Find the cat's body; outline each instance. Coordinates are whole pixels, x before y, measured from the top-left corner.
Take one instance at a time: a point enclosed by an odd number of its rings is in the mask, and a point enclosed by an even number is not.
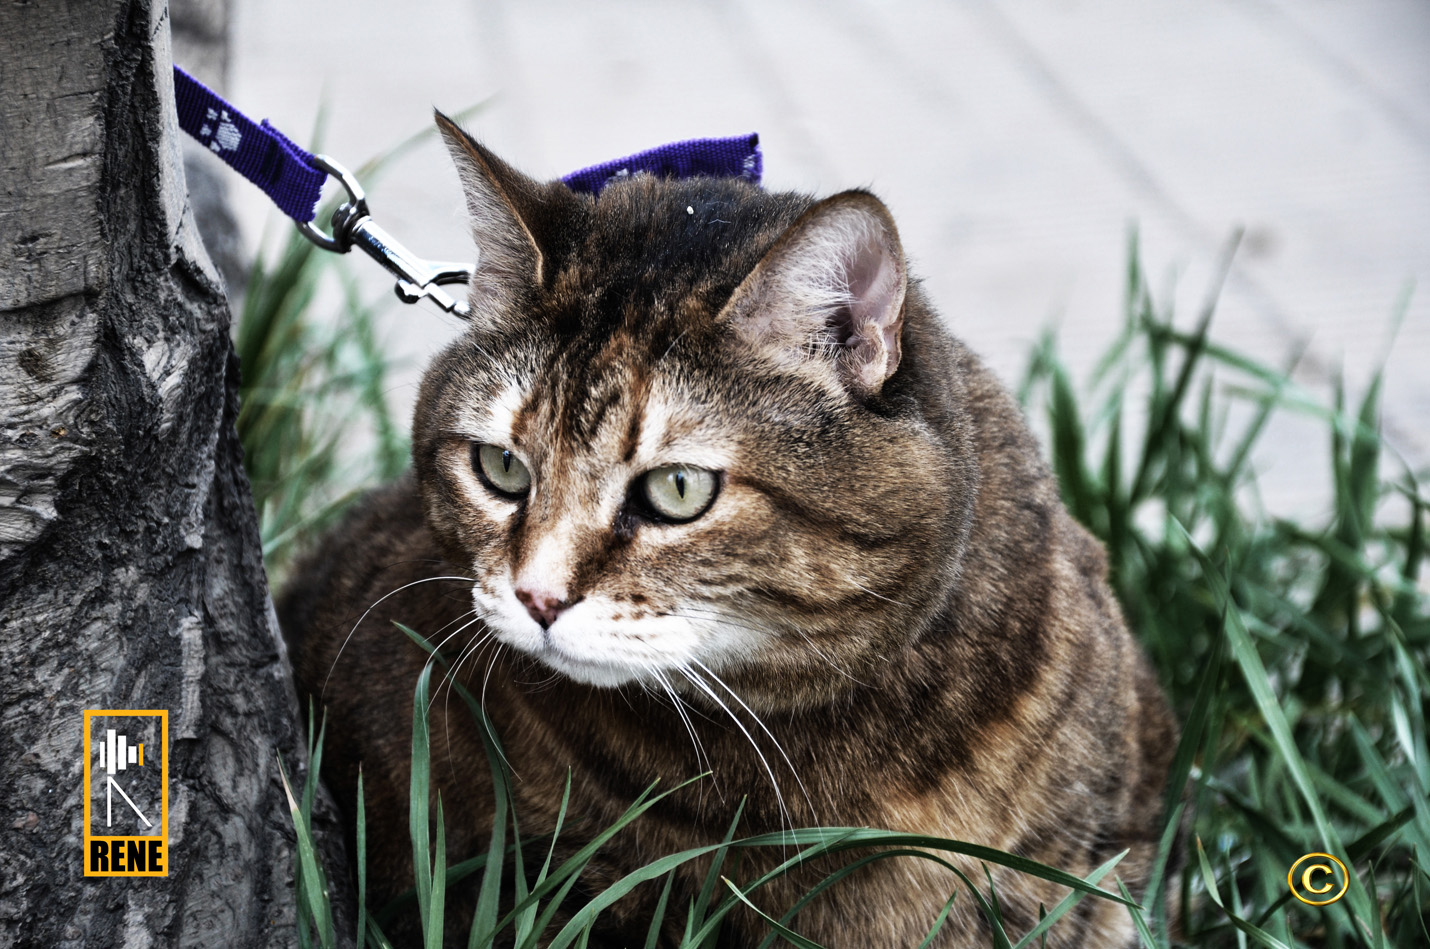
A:
[[[606,845],[584,885],[593,891],[660,856],[722,839],[741,797],[748,797],[739,835],[817,824],[903,829],[1010,850],[1081,876],[1130,847],[1117,872],[1137,895],[1145,886],[1176,727],[1107,587],[1102,550],[1069,516],[1015,404],[908,284],[893,222],[875,198],[854,191],[824,201],[762,192],[741,182],[628,180],[593,199],[529,182],[448,126],[484,259],[471,295],[478,326],[439,358],[424,383],[414,428],[415,476],[373,494],[297,571],[280,607],[301,688],[319,696],[328,713],[327,779],[349,811],[360,760],[368,801],[370,903],[411,886],[406,814],[413,688],[427,656],[392,626],[397,620],[440,642],[493,720],[510,762],[522,835],[550,832],[569,768],[573,816],[562,836],[577,843],[613,822],[653,779],[668,788],[708,768],[714,775],[675,794]],[[916,947],[958,882],[936,863],[906,857],[874,862],[816,899],[797,916],[796,929],[828,946]],[[458,860],[485,847],[493,802],[487,758],[466,708],[435,688],[432,776],[443,797],[449,854]],[[1136,942],[1125,909],[1088,898],[1049,934],[1048,946],[1122,947]],[[1008,932],[1026,932],[1067,890],[993,868]],[[607,945],[641,944],[657,889],[647,886],[609,912]],[[833,867],[808,867],[762,890],[755,901],[776,917]],[[988,945],[987,926],[963,892],[937,946]],[[751,913],[732,915],[723,944],[752,947],[766,931]],[[683,908],[699,887],[704,863],[681,876],[670,905]],[[741,879],[790,855],[776,849],[745,854]],[[980,865],[950,857],[980,882]]]

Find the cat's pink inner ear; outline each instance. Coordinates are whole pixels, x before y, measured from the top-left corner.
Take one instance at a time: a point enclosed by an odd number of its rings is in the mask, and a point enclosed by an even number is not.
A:
[[[840,382],[860,396],[876,395],[898,368],[907,280],[905,264],[897,232],[886,206],[866,192],[852,190],[817,203],[790,227],[735,292],[720,317],[729,320],[744,337],[789,364],[824,365],[837,372]]]
[[[901,337],[904,299],[907,286],[905,269],[897,238],[889,221],[887,233],[882,227],[867,229],[855,247],[847,269],[850,298],[847,314],[848,323],[846,348],[841,357],[857,388],[867,393],[876,393],[897,368],[901,357]]]

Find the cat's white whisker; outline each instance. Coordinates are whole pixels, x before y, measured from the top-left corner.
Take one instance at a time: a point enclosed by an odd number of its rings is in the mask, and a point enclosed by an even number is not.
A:
[[[445,635],[432,646],[432,651],[425,664],[430,666],[445,645],[468,628],[481,620],[480,614],[475,609],[461,615],[456,622],[460,622],[470,616],[474,618],[462,623],[458,628]],[[449,668],[444,678],[449,684],[453,669]],[[439,633],[452,624],[450,623],[438,630]],[[453,662],[451,667],[455,668],[457,663]]]
[[[453,685],[458,683],[461,667],[470,659],[474,659],[484,647],[495,640],[495,634],[488,628],[480,635],[467,644],[459,655],[447,677],[449,695]]]
[[[494,667],[504,646],[499,640],[494,640],[497,644],[497,648],[493,652],[483,679],[482,689],[479,698],[478,704],[482,711],[485,718],[490,719],[486,714],[486,697],[487,685]],[[504,765],[514,777],[517,772],[508,759],[503,748],[495,735],[489,735],[493,743],[501,757]],[[485,721],[481,725],[485,729]]]
[[[450,717],[447,713],[453,688],[459,678],[460,668],[469,658],[473,658],[488,644],[495,641],[494,633],[489,629],[465,645],[447,670],[443,678],[446,686],[444,697],[444,733],[450,753],[451,746],[450,727]],[[462,624],[436,644],[424,667],[430,665],[445,644],[478,622],[483,622],[491,616],[491,612],[474,607],[438,629],[438,633],[457,623]],[[436,695],[429,700],[428,710],[435,704]]]
[[[349,631],[334,657],[319,693],[320,697],[325,693],[327,684],[331,677],[333,671],[356,630],[373,610],[387,599],[405,590],[424,583],[436,581],[460,581],[470,583],[476,583],[475,578],[455,576],[442,576],[424,578],[406,584],[385,594],[368,607]]]
[[[864,682],[832,660],[827,654],[816,645],[812,637],[808,634],[801,630],[795,630],[807,646],[828,665],[837,672],[856,684],[865,687],[870,687],[868,683]]]
[[[772,631],[767,627],[738,622],[729,618],[727,614],[714,610],[701,610],[689,607],[683,607],[679,610],[657,614],[661,616],[670,616],[729,626],[764,635],[772,635]],[[868,683],[863,682],[837,663],[816,645],[812,637],[796,627],[794,630],[814,653],[834,670],[859,685],[868,687]]]
[[[684,726],[695,750],[697,769],[704,763],[704,770],[713,770],[710,759],[704,748],[684,707],[684,703],[672,687],[661,669],[652,666],[651,672],[662,689],[672,700],[674,707]]]
[[[665,359],[675,347],[678,342],[688,334],[690,330],[686,329],[676,336],[669,345],[656,362],[657,364]]]
[[[434,656],[451,640],[476,623],[480,622],[486,617],[483,612],[474,608],[463,613],[458,618],[438,629],[434,636],[441,633],[453,624],[462,623],[457,628],[448,633],[432,646]]]
[[[457,682],[461,666],[467,659],[476,655],[482,647],[495,639],[490,631],[486,631],[464,647],[458,658],[454,661],[444,677],[446,689],[443,699],[444,733],[447,738],[449,753],[451,749],[450,728],[451,719],[448,711],[453,687]]]
[[[898,606],[908,608],[909,604],[903,602],[886,596],[864,586],[853,580],[848,580],[850,584],[860,590],[876,598]]]
[[[651,672],[658,680],[661,687],[671,699],[677,713],[682,719],[695,751],[697,769],[709,773],[711,780],[709,784],[714,790],[722,804],[726,801],[724,791],[711,758],[704,748],[689,716],[691,712],[705,716],[696,709],[685,702],[666,678],[664,670],[652,667]],[[702,781],[699,787],[700,805],[703,809],[707,783]]]
[[[432,650],[424,664],[424,671],[438,660],[441,648],[453,638],[483,618],[478,610],[472,609],[440,628],[438,633],[470,616],[476,617],[449,633],[433,646]],[[447,686],[444,702],[444,736],[450,752],[451,745],[450,726],[450,718],[446,713],[451,692],[451,686],[463,655],[465,655],[468,647],[464,647],[463,652],[459,655],[458,660],[449,666],[443,678]],[[436,694],[429,696],[427,707],[429,713],[436,701]],[[492,634],[487,633],[477,639],[478,644]]]
[[[458,682],[462,665],[470,658],[474,658],[484,646],[494,640],[494,635],[490,630],[486,630],[464,646],[457,658],[452,664],[445,677],[446,691],[444,698],[444,713],[449,702],[453,688]],[[481,615],[452,635],[459,633],[475,623],[484,620]]]
[[[458,629],[443,639],[436,648],[439,649],[454,636],[459,634],[478,622],[485,622],[492,617],[492,612],[479,607],[475,607],[464,613],[447,625],[449,626],[462,621],[469,617],[476,617],[462,624]],[[488,627],[482,634],[471,642],[465,645],[452,665],[452,669],[449,673],[449,681],[455,675],[457,670],[477,646],[491,638],[495,633]],[[438,632],[448,628],[444,626]]]
[[[765,628],[735,621],[729,618],[727,614],[714,610],[701,611],[693,608],[686,607],[679,610],[657,614],[663,616],[672,616],[695,619],[710,622],[714,622],[758,633],[768,633]],[[702,611],[706,615],[701,615]]]
[[[483,677],[482,688],[480,695],[479,704],[481,708],[485,711],[485,703],[488,684],[495,665],[505,644],[497,640],[497,648],[493,653]]]
[[[691,659],[698,666],[739,703],[771,741],[796,779],[810,809],[812,817],[817,821],[817,814],[812,799],[799,774],[781,744],[760,718],[736,692],[716,673],[698,659]]]
[[[793,818],[786,805],[781,788],[773,770],[754,738],[734,713],[702,678],[688,666],[680,666],[680,671],[724,711],[730,719],[744,735],[760,761],[770,781],[776,800],[781,819],[781,830],[787,825],[792,830],[794,826]]]

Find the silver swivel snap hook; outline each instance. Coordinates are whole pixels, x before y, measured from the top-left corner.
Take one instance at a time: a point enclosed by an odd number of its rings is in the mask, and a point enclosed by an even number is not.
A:
[[[298,230],[318,247],[337,253],[346,253],[356,246],[380,264],[396,278],[395,293],[405,303],[414,303],[426,296],[444,311],[469,319],[469,307],[464,299],[455,298],[441,288],[446,285],[469,282],[475,267],[459,263],[426,261],[411,253],[373,220],[367,206],[365,193],[360,184],[350,171],[327,156],[319,154],[311,159],[314,165],[339,181],[347,192],[348,199],[335,210],[331,219],[332,235],[325,234],[310,222],[297,223]]]

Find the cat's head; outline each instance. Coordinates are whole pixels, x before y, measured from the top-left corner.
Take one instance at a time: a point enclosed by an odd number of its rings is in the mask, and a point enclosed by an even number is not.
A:
[[[955,383],[948,382],[949,341],[910,285],[895,225],[882,202],[859,190],[821,200],[765,192],[742,181],[629,179],[609,185],[597,199],[517,173],[439,115],[462,180],[480,256],[469,294],[474,326],[435,361],[422,384],[414,425],[414,457],[429,522],[446,556],[475,579],[473,604],[496,638],[577,681],[602,686],[663,681],[688,691],[715,674],[764,704],[796,703],[868,674],[918,635],[951,587],[966,534],[974,481]]]

